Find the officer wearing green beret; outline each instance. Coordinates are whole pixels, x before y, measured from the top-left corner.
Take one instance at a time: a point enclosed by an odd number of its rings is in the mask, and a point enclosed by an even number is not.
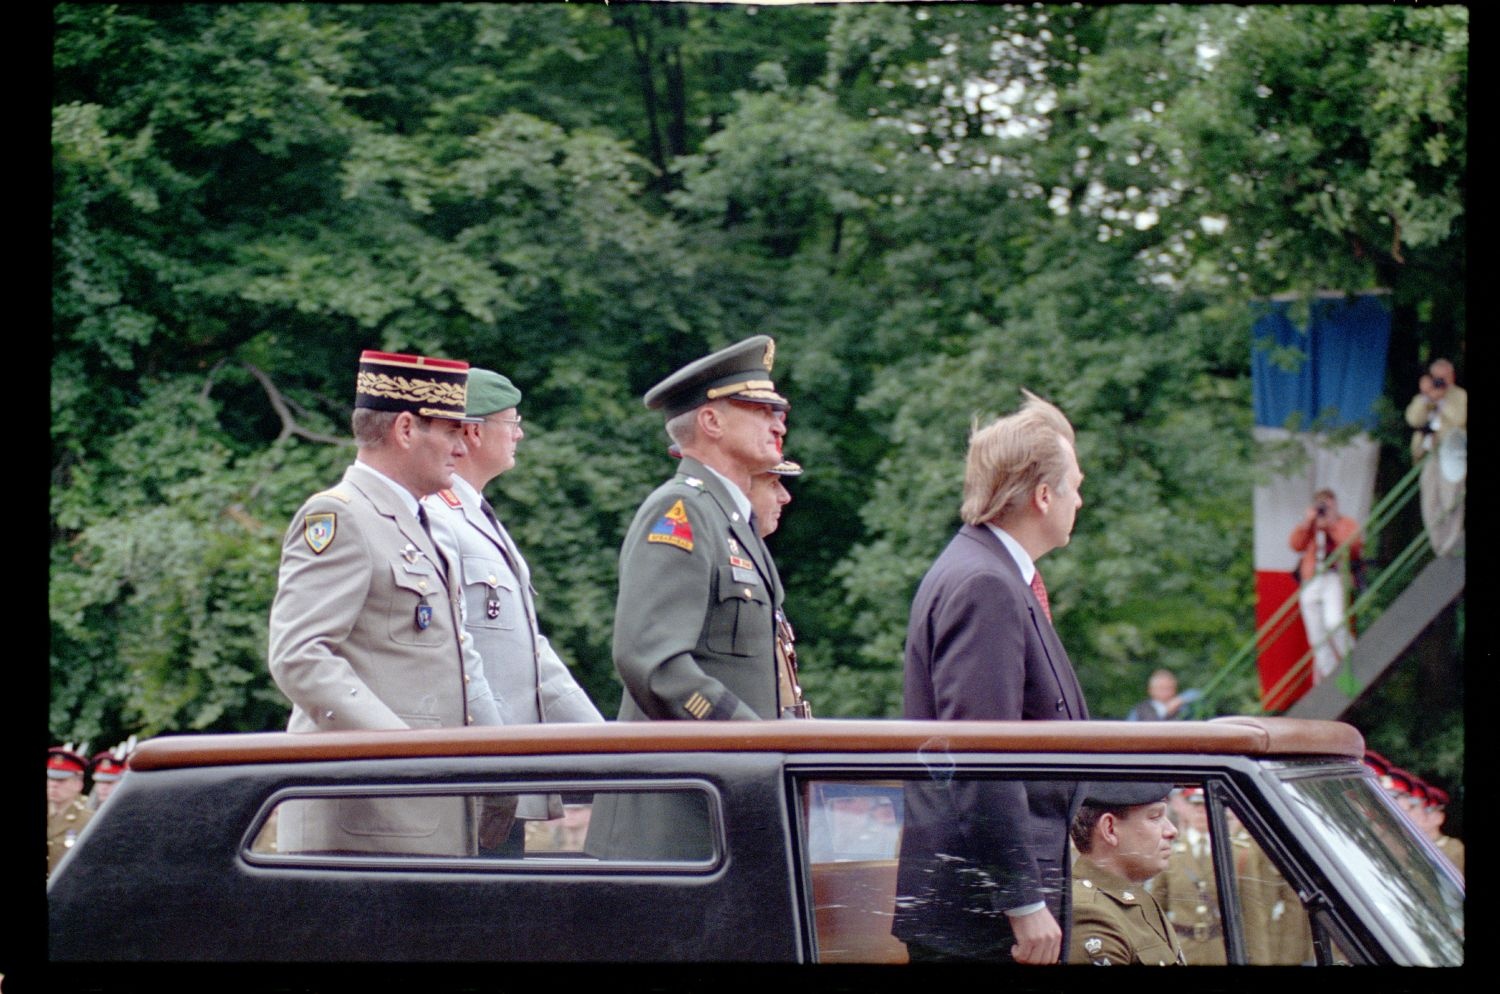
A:
[[[664,411],[667,433],[682,454],[676,475],[653,492],[640,506],[623,542],[619,564],[619,591],[614,623],[613,658],[624,688],[619,720],[777,718],[782,710],[776,670],[776,613],[784,599],[780,578],[757,529],[750,498],[753,478],[780,464],[786,402],[770,380],[775,344],[768,336],[756,336],[684,366],[646,392],[646,407]],[[708,837],[707,811],[685,798],[617,793],[596,800],[588,835],[587,851],[606,858],[702,858],[701,842]]]
[[[1172,785],[1122,782],[1084,785],[1084,798],[1069,831],[1080,855],[1073,868],[1072,899],[1073,919],[1068,960],[1069,964],[1118,965],[1182,965],[1186,962],[1165,912],[1143,885],[1168,867],[1177,830],[1168,816],[1167,799]]]
[[[91,819],[92,814],[82,797],[87,761],[69,744],[48,749],[47,768],[47,794],[48,802],[47,847],[48,856],[47,871],[49,877],[60,860],[74,845],[79,834]]]

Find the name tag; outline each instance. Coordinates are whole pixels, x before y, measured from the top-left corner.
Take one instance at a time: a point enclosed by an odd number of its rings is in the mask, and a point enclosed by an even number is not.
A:
[[[738,583],[759,584],[759,580],[758,573],[752,569],[745,569],[738,567],[732,567],[732,573],[734,581]]]

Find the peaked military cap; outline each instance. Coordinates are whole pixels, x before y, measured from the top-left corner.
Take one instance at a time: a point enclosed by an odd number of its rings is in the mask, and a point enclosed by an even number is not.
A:
[[[112,751],[106,751],[95,755],[91,760],[91,777],[96,782],[110,782],[119,780],[125,771],[126,765],[124,758],[116,756]]]
[[[1123,808],[1155,803],[1166,799],[1173,789],[1173,785],[1169,783],[1139,782],[1120,781],[1086,783],[1083,787],[1083,803],[1100,808]]]
[[[472,422],[482,420],[466,415],[466,397],[469,365],[463,361],[366,350],[361,354],[356,384],[356,408],[393,412],[408,412],[427,417]]]
[[[87,763],[82,756],[67,747],[59,746],[48,749],[47,766],[47,775],[49,779],[69,779],[75,776],[82,776],[87,768]]]
[[[466,414],[480,418],[516,407],[522,398],[522,392],[506,377],[494,371],[471,366],[468,374]]]
[[[799,476],[804,472],[801,465],[793,461],[784,459],[780,462],[766,471],[781,476]],[[668,451],[669,456],[678,460],[684,456],[679,445],[674,442],[669,446]]]
[[[645,394],[644,401],[648,409],[663,409],[667,420],[692,410],[712,400],[726,398],[767,405],[780,410],[789,409],[789,402],[776,391],[769,374],[774,364],[775,344],[769,336],[757,335],[689,363],[655,385]]]

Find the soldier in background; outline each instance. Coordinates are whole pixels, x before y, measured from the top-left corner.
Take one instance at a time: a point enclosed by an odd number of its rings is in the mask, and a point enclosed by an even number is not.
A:
[[[47,871],[49,877],[60,860],[75,843],[79,834],[91,819],[92,814],[82,797],[87,763],[70,743],[48,749],[47,772],[48,820],[47,825]]]
[[[800,684],[795,646],[795,633],[782,607],[778,606],[775,611],[776,629],[776,666],[782,718],[812,718],[811,706],[804,698]],[[792,500],[790,493],[782,481],[784,477],[800,476],[803,471],[798,463],[785,459],[767,471],[752,478],[749,496],[760,537],[765,539],[777,529],[783,508]]]
[[[1151,891],[1164,908],[1189,965],[1224,965],[1227,961],[1206,809],[1201,786],[1174,791],[1169,803],[1180,831],[1173,843],[1172,859],[1167,869],[1151,883]]]
[[[1446,791],[1429,783],[1427,793],[1427,804],[1423,813],[1423,826],[1428,836],[1440,851],[1454,866],[1462,877],[1465,869],[1465,850],[1463,841],[1443,833],[1442,828],[1446,819],[1446,807],[1450,798]]]
[[[118,744],[111,749],[97,753],[90,759],[90,776],[93,786],[87,798],[87,805],[91,811],[96,811],[103,806],[126,771],[128,758],[136,742],[135,736],[131,736],[127,741]]]

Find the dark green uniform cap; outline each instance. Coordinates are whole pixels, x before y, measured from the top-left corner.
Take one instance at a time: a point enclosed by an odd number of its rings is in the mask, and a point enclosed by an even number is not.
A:
[[[668,420],[716,399],[726,398],[767,405],[782,410],[789,409],[789,402],[777,392],[770,377],[775,351],[774,341],[769,336],[757,335],[690,363],[659,382],[645,394],[644,401],[648,409],[663,409]]]
[[[506,377],[496,372],[471,366],[468,377],[466,412],[469,416],[482,417],[516,407],[522,398],[521,391]]]

